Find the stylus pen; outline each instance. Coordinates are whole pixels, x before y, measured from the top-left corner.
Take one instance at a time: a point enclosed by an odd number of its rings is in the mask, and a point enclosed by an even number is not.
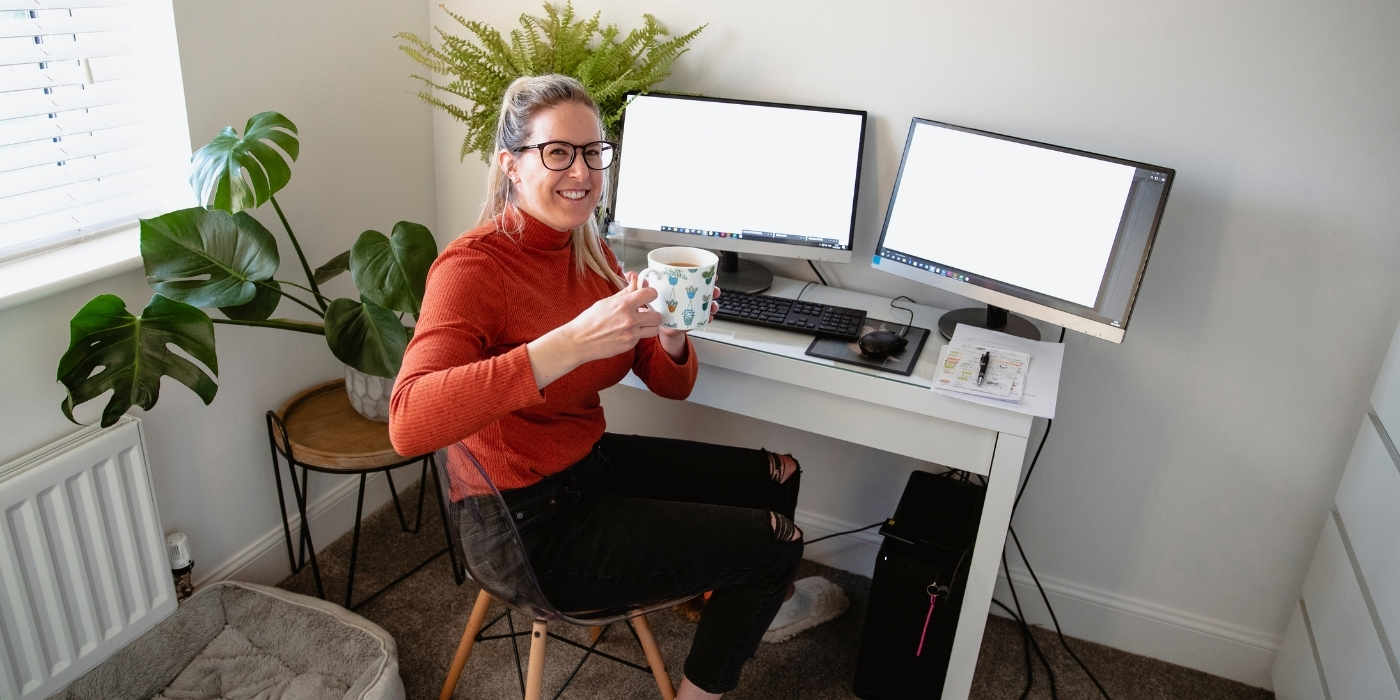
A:
[[[983,383],[990,360],[990,351],[986,351],[982,356],[980,360],[980,368],[976,380],[976,384],[980,387]]]

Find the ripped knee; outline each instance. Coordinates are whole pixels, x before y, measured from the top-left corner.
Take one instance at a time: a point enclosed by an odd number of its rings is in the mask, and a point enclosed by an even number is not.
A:
[[[802,539],[803,535],[802,531],[789,519],[785,515],[770,511],[770,525],[774,531],[775,540],[783,542],[794,542]]]
[[[800,464],[789,454],[779,454],[771,452],[766,452],[769,460],[769,466],[770,478],[777,483],[785,483],[794,474],[800,472]]]

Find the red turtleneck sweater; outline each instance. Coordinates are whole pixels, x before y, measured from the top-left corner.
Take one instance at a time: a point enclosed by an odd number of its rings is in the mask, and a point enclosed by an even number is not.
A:
[[[697,363],[688,340],[685,362],[676,364],[654,338],[645,339],[621,355],[584,364],[548,385],[543,391],[537,389],[525,344],[573,319],[595,302],[618,291],[611,282],[586,269],[582,273],[573,258],[569,232],[559,232],[526,215],[523,233],[509,236],[490,223],[463,234],[447,247],[431,268],[421,314],[391,398],[389,427],[392,444],[401,455],[419,455],[463,440],[502,490],[528,486],[582,459],[606,429],[599,391],[617,384],[631,369],[655,394],[677,400],[687,398],[697,375]],[[455,499],[465,494],[462,469],[471,465],[448,463]],[[604,247],[610,266],[620,271],[610,252]]]

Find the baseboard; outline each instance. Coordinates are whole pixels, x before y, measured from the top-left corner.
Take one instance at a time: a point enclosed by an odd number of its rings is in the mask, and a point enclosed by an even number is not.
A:
[[[1056,578],[1043,575],[1039,577],[1067,635],[1271,690],[1271,667],[1281,640],[1271,635]],[[841,536],[809,546],[803,554],[806,558],[847,571],[871,577],[882,537],[874,530]],[[1052,622],[1028,572],[1017,568],[1012,573],[1023,609],[1031,623],[1053,630]],[[796,522],[808,540],[832,533],[853,530],[869,523],[846,523],[809,511],[797,510]],[[995,597],[1010,606],[1012,601],[1003,569],[999,574]],[[992,612],[1002,614],[995,605]]]
[[[195,579],[196,587],[231,579],[273,586],[291,574],[282,526],[279,521],[264,535],[224,562]],[[354,523],[359,479],[348,477],[308,505],[307,511],[318,552],[351,529]],[[390,495],[383,472],[371,474],[367,480],[364,508],[366,516],[389,501]],[[294,543],[300,535],[300,517],[293,508],[289,511],[291,532]],[[400,491],[417,482],[417,472],[405,483],[401,478],[395,481]]]
[[[1044,575],[1038,575],[1065,634],[1133,653],[1158,659],[1258,687],[1272,689],[1271,668],[1281,641],[1278,637],[1182,611]],[[1023,611],[1031,624],[1053,630],[1053,623],[1029,573],[1022,568],[1013,568],[1012,575]],[[1013,604],[1004,569],[998,575],[996,598],[1009,606]],[[999,607],[992,606],[992,613],[1005,616]]]

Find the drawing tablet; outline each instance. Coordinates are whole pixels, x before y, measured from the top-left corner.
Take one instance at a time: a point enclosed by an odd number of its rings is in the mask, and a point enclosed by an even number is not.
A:
[[[816,337],[806,351],[807,355],[873,368],[907,376],[911,374],[928,337],[929,330],[919,327],[909,326],[905,336],[908,341],[906,347],[879,360],[869,358],[861,353],[856,343],[837,339]],[[874,331],[883,330],[898,334],[905,328],[905,324],[867,319],[857,335],[862,336]]]

